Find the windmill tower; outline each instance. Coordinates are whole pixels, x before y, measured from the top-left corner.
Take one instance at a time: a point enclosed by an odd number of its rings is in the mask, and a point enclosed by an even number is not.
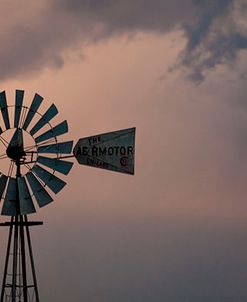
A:
[[[0,141],[5,151],[0,155],[0,159],[8,160],[9,164],[8,172],[0,172],[0,197],[3,201],[1,215],[10,216],[10,221],[1,223],[0,226],[9,227],[9,232],[3,277],[1,296],[0,302],[36,302],[40,302],[29,227],[44,224],[39,221],[29,221],[28,215],[36,212],[36,208],[45,206],[53,201],[53,195],[61,191],[66,184],[60,175],[68,175],[74,163],[63,159],[75,157],[79,164],[105,169],[128,174],[134,174],[134,152],[135,128],[131,128],[79,139],[72,153],[73,141],[59,142],[60,136],[68,132],[68,125],[66,120],[54,126],[50,122],[59,113],[54,103],[43,113],[39,112],[43,99],[40,95],[35,94],[30,106],[24,105],[24,90],[16,90],[14,105],[7,105],[6,92],[0,92],[0,107],[4,128],[0,127]],[[12,112],[13,123],[9,120]]]

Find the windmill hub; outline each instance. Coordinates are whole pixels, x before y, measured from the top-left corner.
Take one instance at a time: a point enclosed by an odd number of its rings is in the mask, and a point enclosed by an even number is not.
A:
[[[6,150],[6,153],[8,157],[12,159],[17,161],[20,160],[25,157],[26,154],[24,150],[23,138],[23,134],[22,129],[18,128],[14,133],[14,134]]]
[[[1,162],[0,169],[0,174],[9,175],[10,166],[11,164],[13,168],[13,172],[12,174],[16,171],[14,167],[15,167],[15,163],[20,162],[21,164],[21,172],[23,176],[32,168],[36,161],[37,157],[37,149],[33,137],[25,130],[21,129],[17,131],[18,128],[11,128],[5,130],[0,136],[0,164]],[[25,164],[28,163],[29,167]]]

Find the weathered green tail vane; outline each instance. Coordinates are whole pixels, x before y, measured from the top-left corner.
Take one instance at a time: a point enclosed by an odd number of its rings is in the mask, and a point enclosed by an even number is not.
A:
[[[135,145],[135,136],[136,128],[130,128],[128,129],[120,130],[112,132],[100,134],[99,135],[83,138],[79,140],[74,149],[73,152],[79,164],[95,167],[128,174],[134,174]]]

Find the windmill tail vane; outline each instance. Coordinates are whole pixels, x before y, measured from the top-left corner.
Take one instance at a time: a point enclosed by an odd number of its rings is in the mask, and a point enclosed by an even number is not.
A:
[[[15,90],[15,105],[8,105],[5,91],[0,92],[0,151],[0,159],[3,163],[0,167],[0,200],[2,204],[1,215],[10,216],[11,220],[0,225],[9,227],[9,233],[2,285],[1,302],[8,301],[14,302],[19,301],[27,302],[32,301],[40,302],[33,257],[29,227],[44,224],[39,221],[28,221],[27,215],[36,212],[37,206],[41,208],[53,202],[54,195],[61,191],[67,183],[63,179],[71,170],[73,162],[66,160],[75,157],[78,163],[82,165],[109,170],[126,174],[134,174],[135,146],[135,128],[130,128],[79,139],[73,149],[73,140],[59,142],[60,137],[68,132],[68,124],[66,120],[53,125],[52,121],[58,114],[57,107],[53,104],[41,114],[40,108],[43,103],[43,97],[36,93],[33,97],[30,107],[24,104],[24,90]],[[31,277],[27,277],[27,258],[29,258]],[[2,171],[2,167],[6,168]]]

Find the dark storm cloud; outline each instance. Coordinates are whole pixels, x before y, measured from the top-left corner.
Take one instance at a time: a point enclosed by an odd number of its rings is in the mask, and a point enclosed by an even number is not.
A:
[[[198,5],[202,7],[199,18],[197,20],[195,24],[185,24],[183,28],[184,28],[188,41],[186,48],[182,54],[181,63],[185,66],[190,68],[190,77],[198,82],[204,79],[204,72],[214,67],[219,64],[231,62],[235,61],[238,55],[238,51],[247,48],[247,35],[245,30],[246,26],[245,20],[247,9],[246,4],[241,1],[227,0],[220,0],[218,1],[198,1]]]
[[[191,77],[196,80],[203,79],[205,70],[212,68],[218,64],[227,62],[236,58],[239,50],[247,48],[247,40],[245,26],[246,4],[240,0],[220,0],[216,1],[190,0],[176,0],[170,1],[158,0],[152,1],[148,0],[122,1],[104,0],[100,1],[92,0],[58,0],[51,2],[43,2],[43,6],[37,6],[32,10],[24,11],[21,18],[12,18],[9,7],[3,6],[1,11],[2,19],[7,21],[2,21],[0,59],[1,68],[0,77],[3,79],[20,74],[28,74],[38,71],[47,66],[55,68],[63,65],[63,55],[64,51],[85,43],[90,43],[122,34],[133,34],[137,32],[154,32],[162,34],[170,30],[179,28],[183,30],[187,39],[187,45],[180,58],[179,66],[183,66],[190,71]],[[25,0],[26,5],[31,5],[31,1]],[[10,13],[10,19],[3,18]],[[14,4],[15,0],[10,2]]]
[[[39,33],[35,32],[27,26],[19,26],[11,29],[8,34],[1,34],[1,40],[6,42],[1,46],[0,51],[0,63],[1,67],[0,71],[0,75],[2,78],[6,78],[20,72],[25,74],[27,72],[34,72],[39,70],[43,68],[42,64],[47,65],[51,65],[55,67],[60,67],[63,63],[58,53],[56,53],[56,49],[59,45],[58,41],[54,42],[54,37],[50,36],[48,32],[47,33],[41,32]],[[47,48],[45,47],[52,47],[51,49]],[[52,48],[55,48],[53,51]]]
[[[13,76],[20,74],[27,74],[38,71],[46,66],[53,67],[60,67],[63,63],[62,55],[63,51],[75,47],[84,43],[90,43],[116,35],[126,33],[131,33],[139,31],[152,31],[165,32],[171,29],[180,22],[187,22],[193,15],[193,8],[191,0],[184,0],[181,5],[179,1],[129,1],[64,1],[44,1],[41,7],[33,5],[30,0],[25,0],[26,6],[35,6],[26,12],[22,11],[21,17],[17,18],[10,13],[12,8],[6,5],[2,7],[1,13],[3,21],[1,21],[2,29],[0,32],[1,46],[0,51],[0,78],[4,79]],[[9,13],[9,18],[4,23],[5,17]],[[14,5],[16,1],[12,1]]]
[[[66,10],[68,13],[72,13],[80,19],[88,19],[96,23],[102,24],[104,28],[102,32],[103,36],[121,32],[132,31],[157,31],[164,32],[174,27],[176,24],[187,21],[191,18],[193,18],[194,11],[193,0],[166,0],[168,1],[160,0],[151,1],[149,0],[140,0],[132,1],[128,0],[124,1],[120,0],[115,1],[113,0],[94,1],[86,0],[82,1],[74,0],[70,1],[66,0],[57,1],[58,8]]]
[[[131,1],[112,0],[96,1],[63,0],[58,2],[60,7],[78,17],[83,19],[88,17],[93,23],[102,25],[101,35],[104,37],[123,32],[152,31],[162,33],[179,26],[183,29],[187,40],[187,45],[181,56],[179,64],[187,68],[192,79],[198,81],[204,79],[204,72],[218,65],[218,64],[231,62],[237,58],[238,51],[247,48],[247,37],[245,25],[247,6],[244,1],[238,0],[216,0],[156,1],[143,0]]]

